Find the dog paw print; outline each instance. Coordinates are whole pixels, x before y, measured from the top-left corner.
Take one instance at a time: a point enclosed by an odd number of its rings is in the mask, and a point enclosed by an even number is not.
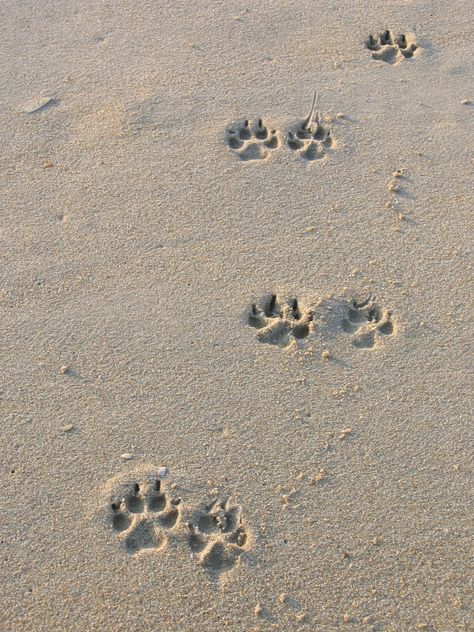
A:
[[[303,159],[307,161],[312,161],[324,158],[333,144],[333,140],[329,127],[324,126],[320,114],[320,108],[317,93],[314,93],[311,109],[307,117],[302,121],[298,123],[288,132],[287,139],[287,144],[290,150],[294,151]]]
[[[193,555],[196,556],[200,565],[211,572],[219,575],[232,569],[239,559],[243,552],[249,548],[249,536],[241,515],[241,508],[237,506],[232,506],[228,500],[215,499],[194,512],[187,524],[188,530],[188,543]]]
[[[109,515],[111,527],[129,554],[135,554],[145,550],[161,550],[167,541],[167,534],[178,524],[181,511],[181,499],[171,495],[163,489],[162,482],[158,477],[151,480],[131,482],[112,495],[110,502]]]
[[[361,302],[352,300],[341,323],[343,331],[349,334],[353,335],[352,344],[357,347],[366,349],[374,347],[378,339],[388,336],[392,336],[395,331],[391,313],[374,302],[374,298],[370,296],[365,300]]]
[[[278,301],[277,294],[273,294],[262,301],[260,305],[252,304],[248,316],[248,324],[258,330],[257,337],[261,342],[286,347],[294,340],[299,340],[307,337],[314,327],[312,310],[300,305],[297,298],[291,298],[282,302]]]
[[[245,161],[267,159],[279,145],[279,142],[276,130],[269,130],[264,124],[261,118],[254,122],[246,120],[241,124],[232,125],[227,132],[227,143],[229,147],[240,159]]]
[[[365,42],[366,48],[372,51],[372,59],[379,60],[394,64],[404,59],[409,59],[413,57],[418,47],[412,34],[400,34],[395,37],[390,30],[386,30],[378,36],[369,35]]]

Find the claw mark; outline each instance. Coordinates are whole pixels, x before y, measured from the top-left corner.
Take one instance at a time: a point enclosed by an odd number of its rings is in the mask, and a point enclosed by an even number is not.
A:
[[[292,308],[293,317],[297,320],[299,320],[301,317],[301,313],[298,308],[298,302],[296,298],[295,297],[292,301],[291,310]]]
[[[357,302],[354,298],[352,301],[352,306],[356,309],[361,309],[367,306],[371,301],[375,300],[375,297],[370,294],[366,297],[368,298],[360,302]]]
[[[277,299],[276,294],[272,294],[265,311],[265,316],[270,317],[274,315],[274,313],[276,302]]]

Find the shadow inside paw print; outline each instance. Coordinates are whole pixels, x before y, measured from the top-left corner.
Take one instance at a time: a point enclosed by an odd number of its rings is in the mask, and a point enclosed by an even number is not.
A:
[[[113,494],[110,503],[110,510],[109,514],[111,526],[129,554],[134,554],[146,549],[158,550],[163,547],[167,539],[167,532],[175,527],[179,521],[181,500],[164,491],[161,480],[157,477],[153,480],[131,482]]]
[[[260,306],[252,303],[248,316],[248,324],[258,330],[257,337],[262,342],[285,347],[294,339],[300,340],[307,337],[314,327],[312,310],[300,305],[297,298],[292,298],[280,303],[275,293],[261,302]]]
[[[378,36],[369,35],[365,42],[366,48],[372,51],[372,59],[379,60],[394,64],[404,59],[409,59],[413,57],[415,52],[418,48],[417,44],[415,43],[413,35],[409,34],[400,34],[394,37],[390,30],[386,30]]]
[[[187,524],[188,528],[188,543],[191,550],[198,558],[199,563],[209,571],[218,575],[233,568],[243,551],[248,548],[248,533],[241,516],[241,507],[231,506],[228,500],[215,499],[194,512]]]
[[[370,296],[365,300],[361,302],[352,300],[341,323],[343,331],[354,336],[352,344],[359,348],[373,348],[377,340],[380,336],[391,336],[395,331],[391,313],[374,302],[374,298]]]
[[[233,125],[228,129],[227,136],[227,144],[234,153],[238,155],[240,159],[246,161],[263,159],[267,159],[271,154],[279,145],[276,130],[269,130],[263,123],[262,119],[252,122],[246,119],[243,123]]]
[[[325,157],[328,151],[333,145],[333,139],[329,128],[323,125],[320,113],[320,107],[317,93],[314,93],[311,109],[307,117],[303,121],[297,122],[288,133],[287,138],[287,144],[290,150],[294,151],[304,160],[311,161],[321,159]]]

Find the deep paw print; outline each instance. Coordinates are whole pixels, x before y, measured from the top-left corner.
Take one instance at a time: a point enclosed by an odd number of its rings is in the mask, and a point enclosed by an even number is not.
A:
[[[161,479],[157,476],[146,479],[132,481],[123,485],[111,496],[109,512],[110,525],[129,554],[136,554],[143,550],[160,550],[165,544],[168,536],[168,532],[178,525],[181,511],[181,499],[168,493],[163,487]]]
[[[343,331],[353,335],[352,344],[359,348],[373,348],[379,338],[393,335],[395,331],[391,313],[385,309],[376,304],[373,297],[369,296],[366,300],[359,302],[352,300],[341,323]]]
[[[261,118],[254,122],[246,120],[242,123],[232,125],[227,132],[227,143],[229,147],[240,159],[245,161],[267,159],[279,145],[279,142],[276,130],[269,130],[264,124]]]
[[[241,517],[241,508],[237,506],[232,506],[228,500],[214,499],[194,512],[187,524],[188,528],[188,544],[193,554],[197,557],[199,564],[210,572],[219,575],[232,569],[244,551],[249,549],[249,535]]]
[[[263,300],[260,305],[252,304],[248,314],[248,324],[258,330],[257,337],[261,342],[287,347],[293,340],[300,340],[307,337],[314,327],[312,310],[300,305],[297,298],[290,298],[283,302],[279,301],[275,293]]]
[[[320,107],[316,92],[313,97],[311,109],[307,117],[302,121],[298,123],[288,132],[287,139],[287,144],[290,150],[295,151],[303,160],[312,161],[324,158],[333,145],[333,139],[329,127],[323,125],[320,113]]]
[[[400,34],[394,37],[390,30],[386,30],[378,36],[369,35],[365,43],[366,48],[372,51],[372,58],[376,60],[381,60],[391,64],[394,64],[404,59],[409,59],[413,57],[418,47],[412,34]]]

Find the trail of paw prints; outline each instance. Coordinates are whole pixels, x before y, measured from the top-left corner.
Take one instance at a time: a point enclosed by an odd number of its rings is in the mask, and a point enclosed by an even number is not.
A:
[[[392,336],[395,332],[395,328],[391,313],[386,309],[375,303],[374,297],[370,296],[363,301],[359,302],[352,300],[347,308],[343,319],[341,325],[344,332],[352,336],[352,343],[355,347],[363,349],[371,349],[380,341],[384,338]]]
[[[227,499],[214,499],[193,512],[187,524],[188,530],[188,544],[192,553],[202,567],[218,577],[223,573],[230,571],[237,563],[243,552],[248,549],[249,534],[243,522],[240,506],[232,506]]]
[[[372,59],[379,60],[392,64],[398,63],[404,59],[409,59],[413,57],[418,47],[412,34],[399,34],[395,37],[390,30],[386,30],[377,36],[369,35],[365,43],[366,48],[372,51]]]
[[[287,144],[289,149],[299,155],[303,160],[310,161],[318,160],[324,158],[333,145],[333,140],[329,127],[323,125],[320,113],[320,105],[316,91],[313,96],[313,100],[310,112],[304,120],[297,123],[293,127],[288,133],[287,138]]]
[[[283,301],[279,300],[276,294],[272,294],[263,299],[259,304],[253,303],[250,307],[247,318],[248,325],[257,329],[257,337],[261,342],[284,347],[288,346],[292,341],[299,340],[307,337],[314,327],[312,310],[300,304],[297,298],[290,298]]]
[[[149,480],[136,480],[122,486],[111,496],[109,512],[110,526],[116,534],[118,539],[123,545],[127,553],[133,555],[145,550],[151,550],[158,551],[164,547],[169,532],[178,526],[181,512],[181,499],[172,495],[164,489],[160,477]]]
[[[227,132],[227,143],[232,152],[236,154],[242,161],[258,160],[267,159],[279,146],[279,142],[276,130],[269,130],[264,124],[261,118],[254,122],[246,120],[242,123],[238,123],[231,125]]]

